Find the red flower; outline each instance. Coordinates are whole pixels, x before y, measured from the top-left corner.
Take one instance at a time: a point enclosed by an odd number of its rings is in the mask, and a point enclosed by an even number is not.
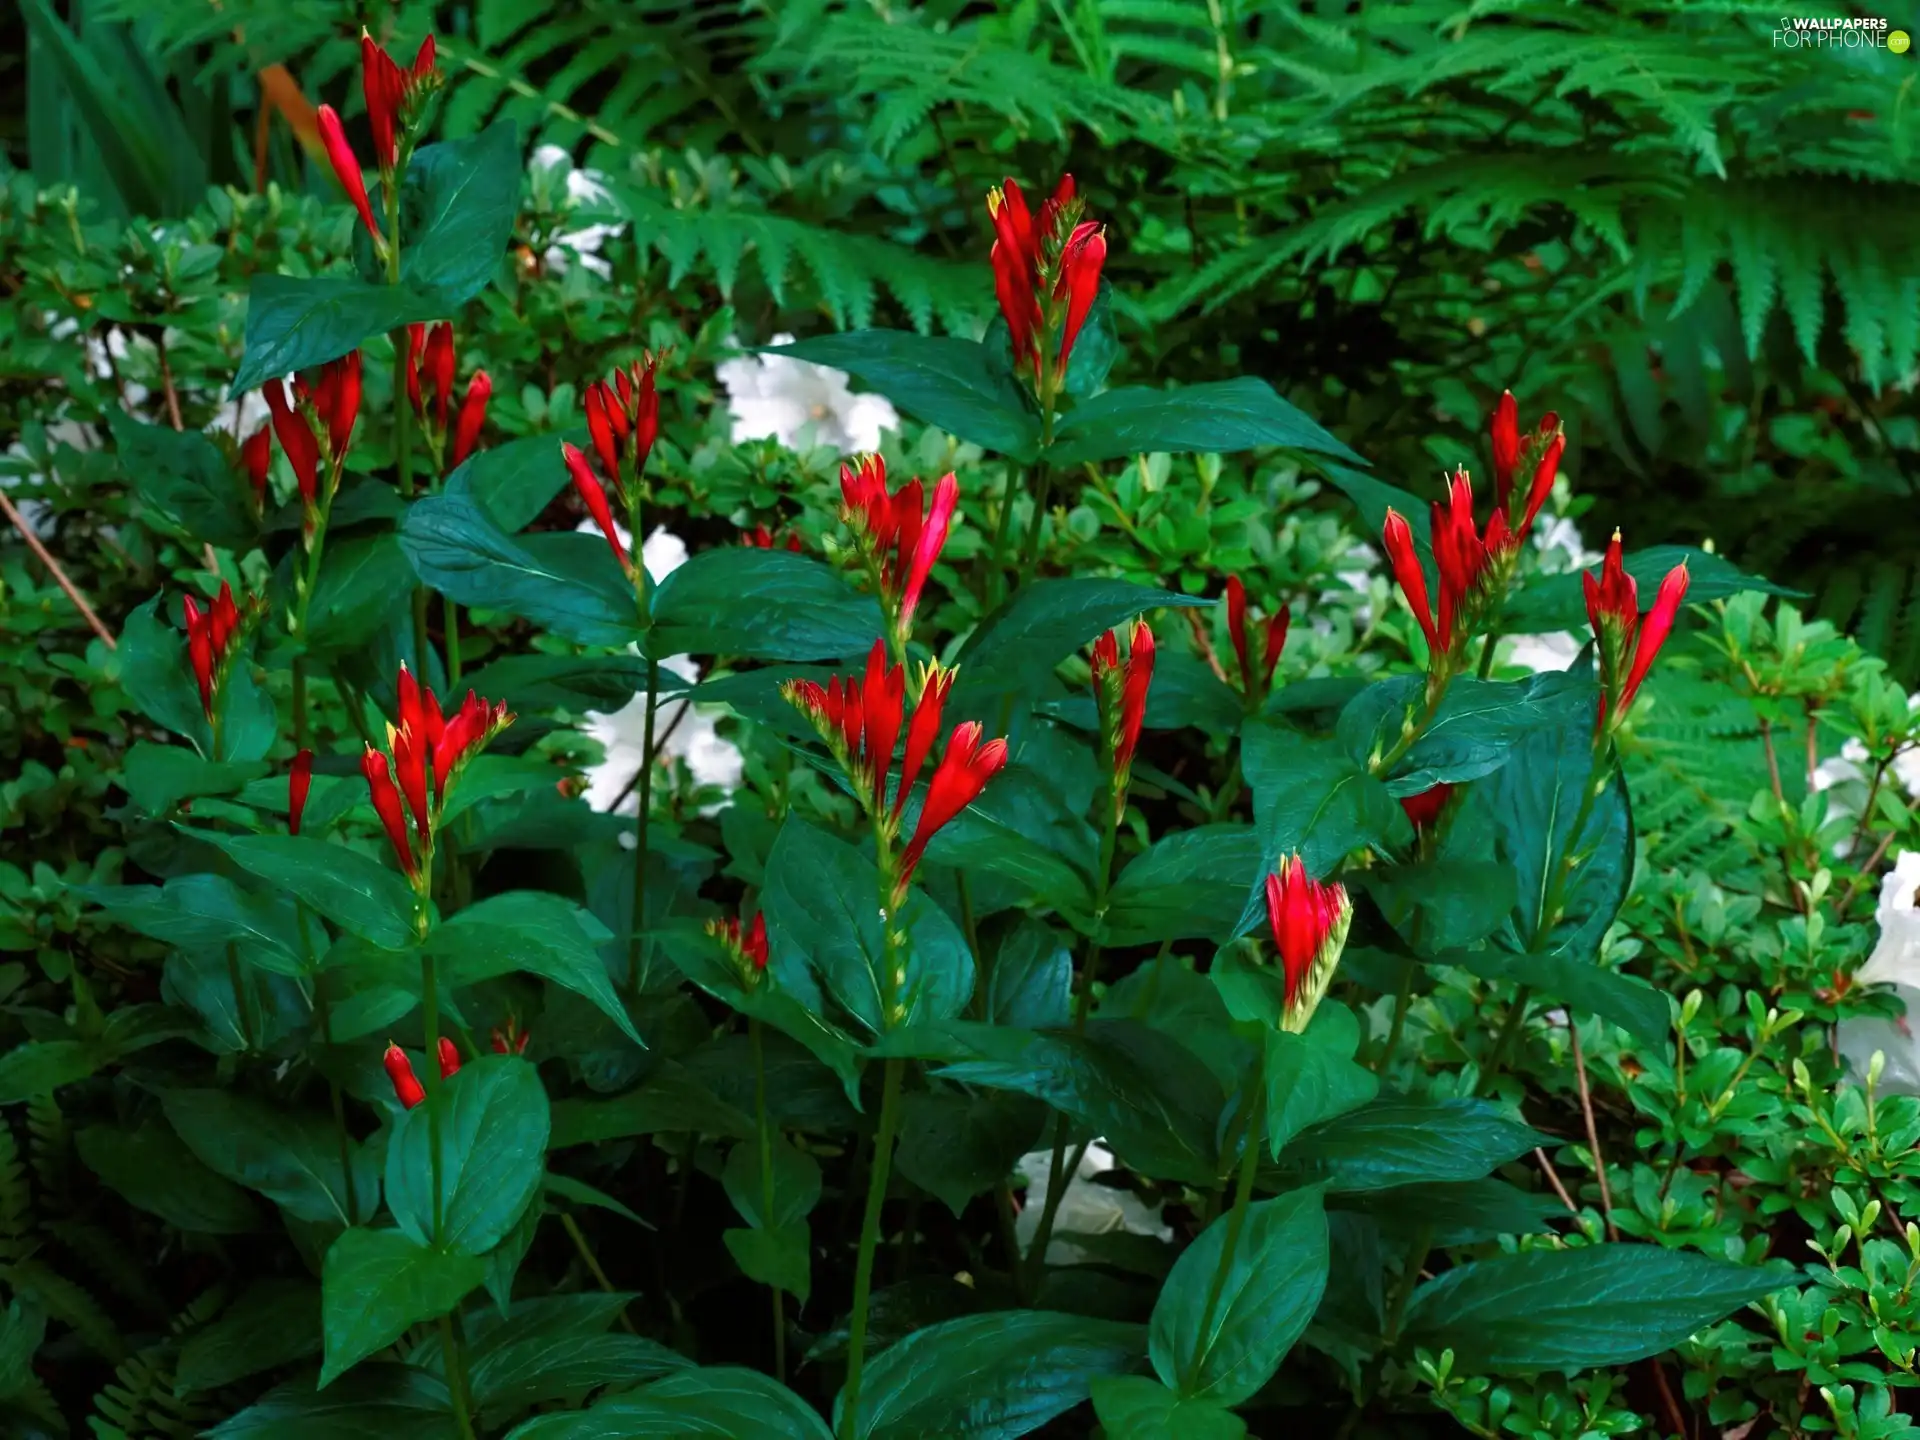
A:
[[[1131,631],[1128,655],[1123,663],[1119,657],[1117,630],[1108,630],[1093,644],[1091,666],[1093,685],[1106,748],[1112,760],[1111,779],[1116,806],[1122,804],[1143,723],[1155,656],[1154,637],[1145,619],[1136,621]]]
[[[1055,389],[1065,374],[1075,340],[1095,300],[1107,248],[1103,230],[1097,223],[1080,219],[1082,208],[1071,175],[1066,175],[1035,219],[1020,188],[1011,178],[988,194],[988,210],[997,236],[990,255],[997,299],[1007,324],[1016,367],[1030,368],[1036,387]],[[1052,352],[1053,368],[1048,371],[1045,358]],[[1057,334],[1057,345],[1049,347],[1047,339]]]
[[[404,1108],[410,1110],[422,1103],[426,1099],[425,1091],[415,1074],[409,1058],[398,1045],[390,1042],[383,1056],[383,1063],[392,1084],[397,1098]]]
[[[1230,636],[1238,660],[1245,694],[1262,696],[1271,689],[1272,678],[1283,650],[1290,625],[1290,609],[1284,606],[1266,621],[1257,682],[1254,662],[1250,659],[1247,598],[1244,583],[1236,575],[1227,580],[1226,595]]]
[[[563,456],[571,479],[590,514],[610,545],[623,570],[631,572],[633,563],[621,543],[605,489],[595,475],[585,455],[570,443],[563,442]]]
[[[303,504],[310,509],[318,504],[319,445],[304,415],[289,402],[284,383],[274,379],[264,387],[263,394],[269,409],[273,431],[294,472]]]
[[[409,879],[417,882],[419,870],[408,839],[405,813],[399,791],[395,786],[388,757],[369,745],[363,752],[362,769],[369,786],[371,801],[402,871]]]
[[[237,606],[229,583],[223,581],[219,593],[204,611],[191,595],[183,597],[183,613],[189,661],[209,725],[214,721],[217,694],[233,651],[233,641],[241,629],[243,618]],[[254,602],[249,601],[249,618],[255,607]]]
[[[1624,570],[1621,534],[1616,529],[1606,552],[1599,580],[1590,573],[1582,575],[1588,613],[1599,651],[1602,689],[1596,726],[1603,729],[1626,713],[1670,633],[1691,579],[1684,561],[1663,578],[1652,608],[1643,621],[1639,616],[1636,581]]]
[[[1107,251],[1104,230],[1093,222],[1082,222],[1072,232],[1061,253],[1060,272],[1054,294],[1056,300],[1066,300],[1057,363],[1058,373],[1065,375],[1073,345],[1097,296],[1100,276]]]
[[[897,822],[906,800],[937,740],[945,702],[954,680],[954,671],[930,664],[923,674],[920,696],[909,722],[899,784],[891,816]]]
[[[1504,393],[1488,420],[1489,439],[1493,460],[1496,508],[1508,517],[1514,537],[1524,540],[1550,492],[1566,441],[1557,414],[1546,412],[1533,433],[1524,437],[1519,433],[1517,405],[1510,391]],[[1512,495],[1519,468],[1531,457],[1535,467],[1518,525],[1511,524]]]
[[[584,407],[592,444],[604,470],[616,478],[620,473],[620,443],[630,429],[624,410],[620,409],[611,389],[606,383],[596,381],[588,384],[585,391]]]
[[[391,174],[398,164],[397,130],[409,119],[408,113],[419,97],[439,79],[435,64],[435,41],[431,33],[426,37],[410,70],[403,70],[363,27],[361,43],[363,64],[363,92],[374,140],[377,163],[383,174]]]
[[[591,382],[586,388],[584,404],[595,453],[616,489],[623,489],[630,478],[636,481],[645,473],[659,429],[659,407],[656,372],[661,357],[648,352],[638,361],[615,370],[611,381]]]
[[[497,1054],[524,1054],[530,1041],[530,1032],[520,1030],[517,1020],[510,1017],[505,1027],[494,1027],[491,1032],[491,1047]]]
[[[783,542],[765,523],[759,523],[742,537],[741,543],[748,547],[765,549],[782,548],[794,553],[801,553],[803,548],[800,536],[789,532]]]
[[[321,104],[317,112],[317,125],[332,168],[345,193],[355,207],[374,242],[377,250],[384,252],[385,241],[373,215],[360,166],[336,111],[329,104]]]
[[[1343,885],[1310,880],[1301,857],[1296,854],[1283,861],[1279,871],[1266,878],[1268,917],[1284,978],[1285,1029],[1301,1031],[1329,981],[1337,962],[1352,911]]]
[[[1408,819],[1417,830],[1430,826],[1438,817],[1453,792],[1454,785],[1442,782],[1418,794],[1402,797],[1399,802]]]
[[[450,460],[450,467],[457,467],[472,453],[484,422],[492,391],[491,379],[485,370],[476,370],[472,376],[455,425]]]
[[[862,456],[858,466],[841,466],[842,516],[878,570],[882,602],[890,614],[893,635],[902,642],[911,632],[913,615],[947,539],[958,496],[958,478],[951,472],[941,478],[923,515],[923,490],[917,478],[888,493],[885,461],[877,454]]]
[[[1390,508],[1387,513],[1383,531],[1383,543],[1397,582],[1409,606],[1425,635],[1430,651],[1438,653],[1442,650],[1432,615],[1425,573],[1417,552],[1411,530],[1405,518]]]
[[[456,359],[452,326],[450,322],[440,322],[428,328],[421,356],[425,385],[431,387],[433,402],[433,425],[437,432],[445,429],[455,381]]]
[[[452,1078],[461,1068],[461,1058],[458,1048],[451,1038],[443,1035],[438,1038],[437,1048],[440,1073],[443,1080]]]
[[[1474,621],[1509,572],[1506,567],[1518,544],[1518,538],[1509,528],[1504,510],[1494,509],[1483,536],[1476,525],[1471,480],[1462,467],[1449,479],[1447,499],[1431,506],[1430,540],[1439,582],[1437,607],[1430,612],[1427,584],[1410,529],[1404,517],[1389,508],[1382,536],[1395,576],[1425,634],[1435,667],[1445,664],[1469,634]]]
[[[904,666],[887,666],[884,641],[876,640],[870,652],[864,681],[860,690],[864,747],[873,791],[872,809],[877,814],[886,808],[886,788],[896,746],[904,721],[906,678]]]
[[[750,984],[757,984],[759,976],[764,973],[769,962],[770,952],[764,913],[757,913],[746,927],[738,917],[708,922],[708,933],[718,937],[744,972],[743,977]]]
[[[368,780],[372,801],[404,872],[419,885],[424,873],[406,836],[406,813],[412,813],[420,858],[431,855],[434,821],[445,802],[454,771],[515,719],[504,703],[489,704],[470,690],[457,713],[446,718],[433,691],[418,684],[403,662],[397,681],[399,722],[387,728],[392,761],[369,745],[363,757],[363,770]]]
[[[257,506],[263,506],[267,495],[272,456],[273,432],[271,425],[265,425],[256,430],[241,446],[242,462]]]
[[[896,897],[904,896],[905,888],[926,847],[935,834],[977,798],[994,775],[1003,768],[1009,755],[1005,738],[982,743],[983,726],[971,721],[956,726],[930,779],[912,838],[904,852],[895,887]]]
[[[312,781],[313,751],[303,747],[295,756],[289,772],[289,834],[298,836]]]
[[[1519,460],[1521,443],[1518,431],[1517,404],[1511,391],[1505,391],[1488,419],[1489,439],[1492,456],[1497,505],[1504,507],[1508,504]]]
[[[348,452],[362,397],[362,365],[360,352],[356,350],[323,366],[311,392],[311,402],[326,431],[329,455],[336,467]]]

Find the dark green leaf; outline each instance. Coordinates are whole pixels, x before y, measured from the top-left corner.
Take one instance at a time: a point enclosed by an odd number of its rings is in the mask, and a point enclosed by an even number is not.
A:
[[[527,436],[477,451],[446,477],[444,493],[475,501],[499,530],[511,534],[522,530],[535,519],[569,482],[560,447],[562,441],[586,445],[585,431],[570,431]]]
[[[1042,1310],[968,1316],[920,1330],[875,1356],[868,1364],[851,1433],[865,1440],[1009,1440],[1032,1432],[1085,1400],[1094,1376],[1123,1373],[1137,1361],[1145,1342],[1140,1327]],[[840,1424],[844,1395],[836,1403],[836,1424]]]
[[[192,545],[211,544],[224,549],[244,550],[256,542],[259,526],[249,506],[246,483],[207,433],[146,424],[116,411],[109,419],[121,466],[140,504],[143,520]]]
[[[939,830],[926,850],[927,861],[973,875],[990,875],[1008,883],[1007,898],[1018,904],[1049,905],[1084,927],[1093,907],[1090,884],[1080,871],[1042,838],[1031,837],[985,813],[988,805],[1011,797],[1012,786],[1004,775],[985,797]],[[1058,816],[1068,827],[1085,828],[1078,817]]]
[[[373,1230],[356,1227],[344,1230],[327,1251],[322,1278],[322,1321],[325,1357],[318,1384],[323,1388],[358,1362],[392,1344],[414,1323],[446,1314],[483,1281],[486,1266],[476,1257],[427,1248],[397,1230]]]
[[[215,1173],[261,1193],[299,1219],[309,1223],[342,1225],[372,1216],[379,1204],[379,1165],[369,1146],[352,1144],[352,1200],[341,1165],[339,1136],[330,1118],[311,1112],[296,1110],[228,1090],[180,1089],[163,1091],[161,1098],[169,1121],[190,1150]]]
[[[41,1095],[51,1095],[61,1087],[87,1078],[116,1057],[116,1047],[104,1040],[54,1039],[17,1044],[0,1057],[0,1105],[18,1103]]]
[[[1024,462],[1037,453],[1041,426],[1029,400],[1003,358],[979,342],[890,330],[862,330],[814,338],[765,351],[849,372],[905,412],[959,438]]]
[[[163,596],[158,595],[128,614],[115,655],[121,685],[140,712],[161,727],[190,741],[204,754],[211,752],[211,739],[187,657],[182,633],[168,624],[161,611]]]
[[[605,1100],[566,1098],[553,1105],[551,1147],[557,1149],[635,1135],[662,1133],[700,1133],[710,1136],[753,1137],[757,1130],[753,1117],[722,1101],[696,1082],[683,1066],[668,1062],[658,1064],[643,1084],[628,1093]]]
[[[259,762],[215,763],[184,747],[159,745],[141,740],[132,746],[123,759],[122,784],[137,806],[149,815],[164,816],[184,799],[236,794],[251,781],[268,773],[268,766]]]
[[[1665,1351],[1744,1305],[1794,1282],[1790,1268],[1743,1266],[1689,1252],[1642,1245],[1608,1244],[1565,1250],[1538,1250],[1499,1256],[1456,1267],[1416,1290],[1405,1328],[1406,1341],[1434,1350],[1450,1348],[1463,1371],[1579,1370],[1630,1363]]]
[[[624,1387],[643,1384],[689,1366],[691,1362],[658,1342],[628,1334],[605,1334],[579,1337],[529,1337],[470,1360],[469,1378],[476,1405],[493,1415],[510,1415],[547,1400],[569,1400],[608,1386]]]
[[[1006,1181],[1019,1161],[1039,1140],[1046,1118],[1045,1107],[1023,1095],[916,1092],[904,1098],[902,1135],[895,1161],[901,1175],[940,1199],[958,1219],[971,1199]]]
[[[1460,1098],[1433,1101],[1387,1095],[1328,1124],[1303,1132],[1286,1147],[1282,1167],[1308,1180],[1324,1179],[1332,1193],[1374,1190],[1426,1181],[1475,1180],[1536,1147],[1554,1143],[1488,1101]]]
[[[959,684],[969,695],[1031,689],[1044,681],[1061,661],[1107,630],[1143,613],[1167,607],[1199,607],[1215,603],[1121,580],[1090,578],[1047,578],[1028,583],[979,624],[959,654]]]
[[[74,1142],[84,1164],[135,1207],[156,1215],[184,1231],[211,1234],[244,1234],[259,1230],[261,1216],[243,1190],[203,1166],[165,1124],[150,1123],[130,1132],[109,1126],[92,1126],[78,1131]]]
[[[610,1018],[636,1044],[644,1044],[610,980],[596,944],[606,933],[587,911],[555,894],[538,891],[512,891],[491,897],[461,911],[434,930],[429,949],[443,959],[446,983],[457,987],[515,971],[530,972],[585,997]]]
[[[550,1125],[548,1100],[535,1068],[520,1057],[489,1055],[467,1063],[442,1085],[439,1108],[441,1227],[435,1235],[430,1106],[419,1105],[399,1116],[387,1148],[386,1185],[388,1203],[401,1229],[412,1241],[469,1256],[483,1256],[507,1236],[540,1189]]]
[[[523,163],[515,125],[509,120],[497,122],[476,135],[424,146],[413,153],[405,176],[402,199],[406,207],[402,281],[455,307],[472,298],[496,276],[511,233],[520,195]]]
[[[1516,955],[1501,951],[1450,951],[1435,958],[1455,964],[1485,978],[1504,979],[1560,1001],[1575,1010],[1595,1015],[1618,1025],[1647,1044],[1659,1045],[1667,1041],[1673,1025],[1672,1005],[1668,995],[1640,979],[1608,969],[1595,960],[1574,959],[1564,955]]]
[[[421,499],[410,508],[400,533],[401,548],[421,581],[462,604],[516,615],[583,645],[622,647],[639,639],[637,601],[601,537],[568,533],[516,539],[502,532],[469,495],[445,494]]]
[[[772,1188],[772,1209],[767,1211],[760,1146],[755,1140],[736,1145],[730,1152],[722,1175],[723,1184],[737,1212],[752,1226],[759,1228],[786,1226],[802,1221],[811,1213],[820,1198],[822,1179],[818,1161],[777,1136],[770,1145]]]
[[[1271,1028],[1267,1029],[1265,1072],[1268,1094],[1268,1142],[1271,1153],[1278,1156],[1289,1141],[1304,1130],[1347,1113],[1374,1100],[1379,1090],[1378,1075],[1353,1061],[1360,1037],[1359,1023],[1346,1006],[1323,1002],[1304,1035]]]
[[[421,293],[405,285],[372,284],[358,279],[306,278],[264,272],[255,276],[249,292],[243,357],[229,392],[236,397],[265,383],[337,359],[373,338],[409,324],[442,319],[452,309],[445,298]]]
[[[1110,947],[1149,944],[1178,939],[1203,939],[1223,942],[1231,937],[1244,908],[1250,882],[1265,878],[1260,869],[1264,850],[1252,826],[1205,825],[1168,834],[1128,864],[1112,887],[1102,940]]]
[[[1066,1025],[1070,1012],[1072,974],[1071,955],[1061,938],[1036,921],[1024,920],[1002,940],[986,982],[986,1018],[995,1024],[1021,1029],[1043,1029]]]
[[[1245,1422],[1210,1399],[1186,1399],[1155,1380],[1138,1376],[1104,1376],[1094,1379],[1091,1389],[1095,1413],[1110,1440],[1243,1440],[1247,1433]]]
[[[762,1440],[833,1440],[825,1422],[792,1391],[756,1371],[725,1367],[687,1369],[638,1391],[602,1402],[587,1411],[538,1417],[511,1431],[506,1440],[688,1440],[701,1436]]]
[[[310,965],[299,950],[298,915],[291,897],[282,892],[252,893],[219,874],[199,872],[171,879],[163,886],[106,886],[74,887],[124,926],[182,949],[216,949],[231,941],[239,944],[247,963],[284,975],[301,975]]]
[[[312,1281],[271,1279],[256,1282],[213,1322],[194,1332],[182,1343],[175,1369],[177,1383],[187,1391],[206,1392],[318,1353],[321,1349],[320,1296]]]
[[[1434,1246],[1460,1246],[1481,1243],[1504,1236],[1547,1233],[1555,1220],[1566,1219],[1566,1209],[1554,1196],[1531,1194],[1505,1181],[1489,1178],[1480,1180],[1418,1184],[1362,1193],[1345,1199],[1343,1203],[1376,1218],[1381,1224],[1409,1237],[1426,1233]]]
[[[732,1228],[723,1232],[723,1240],[730,1254],[748,1280],[793,1294],[804,1307],[810,1296],[811,1272],[811,1240],[809,1227],[804,1221],[764,1228]]]
[[[1545,676],[1546,683],[1485,681],[1469,676],[1453,680],[1436,714],[1387,781],[1395,796],[1417,795],[1441,783],[1461,783],[1481,778],[1504,765],[1527,734],[1565,726],[1582,710],[1590,717],[1590,695],[1583,686],[1570,686],[1562,675]],[[1370,685],[1342,713],[1338,729],[1352,756],[1362,764],[1393,749],[1406,719],[1419,717],[1425,680],[1418,676],[1400,676]]]
[[[206,1433],[210,1440],[366,1440],[370,1436],[403,1437],[407,1440],[455,1440],[457,1431],[448,1390],[443,1378],[412,1366],[379,1364],[363,1366],[323,1391],[316,1391],[312,1379],[301,1379],[276,1388],[252,1406]]]
[[[395,533],[385,533],[354,536],[329,542],[309,613],[310,649],[320,657],[340,656],[363,648],[396,614],[405,613],[416,581]]]
[[[673,571],[653,593],[652,612],[655,628],[646,639],[650,654],[717,654],[780,661],[833,659],[865,654],[882,628],[877,602],[854,591],[838,573],[817,559],[783,550],[734,545],[701,552]]]
[[[1310,1188],[1249,1205],[1216,1305],[1207,1306],[1232,1222],[1231,1215],[1219,1216],[1181,1256],[1169,1276],[1152,1314],[1150,1355],[1159,1379],[1182,1394],[1232,1407],[1251,1397],[1273,1374],[1313,1317],[1326,1285],[1329,1260],[1327,1223],[1319,1190]]]
[[[1792,597],[1804,593],[1743,572],[1723,557],[1690,546],[1656,546],[1624,556],[1625,570],[1634,578],[1643,604],[1650,605],[1662,579],[1675,566],[1685,561],[1690,575],[1687,604],[1703,604],[1747,591]],[[1571,573],[1537,579],[1511,595],[1500,617],[1501,630],[1511,633],[1531,633],[1584,630],[1588,622],[1580,575]]]
[[[646,687],[646,660],[634,655],[571,655],[523,654],[500,659],[465,678],[463,682],[490,699],[502,699],[519,714],[560,708],[580,713],[590,710],[606,713],[618,711]],[[659,677],[662,697],[676,692],[678,678],[662,671]]]
[[[1225,453],[1270,446],[1301,450],[1363,464],[1361,458],[1280,396],[1262,379],[1245,376],[1162,391],[1136,387],[1110,391],[1076,406],[1059,427],[1047,459],[1061,467],[1146,453]]]
[[[415,895],[401,875],[364,854],[314,837],[282,835],[235,835],[182,827],[182,832],[219,847],[241,868],[299,899],[350,934],[384,950],[402,950],[414,942]]]

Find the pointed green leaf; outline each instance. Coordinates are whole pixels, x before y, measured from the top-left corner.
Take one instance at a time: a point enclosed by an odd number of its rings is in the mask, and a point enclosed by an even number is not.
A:
[[[387,1201],[403,1233],[422,1246],[435,1242],[443,1250],[476,1257],[486,1254],[507,1237],[540,1190],[550,1126],[548,1099],[534,1066],[516,1056],[489,1055],[469,1062],[441,1085],[439,1133],[440,1143],[441,1227],[435,1236],[430,1106],[422,1104],[404,1112],[397,1120],[388,1147],[386,1170]]]
[[[323,1388],[361,1360],[391,1345],[415,1323],[446,1314],[483,1281],[486,1266],[476,1257],[427,1248],[399,1231],[351,1228],[343,1232],[327,1251],[322,1277],[322,1317],[325,1357],[318,1384]]]

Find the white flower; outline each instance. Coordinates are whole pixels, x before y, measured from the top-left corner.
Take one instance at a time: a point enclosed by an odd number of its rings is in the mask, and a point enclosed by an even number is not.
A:
[[[1504,663],[1520,666],[1534,673],[1567,670],[1577,658],[1583,643],[1575,636],[1565,631],[1542,635],[1523,635],[1510,637],[1505,643]]]
[[[1881,934],[1873,952],[1855,977],[1858,983],[1899,983],[1920,988],[1920,909],[1916,908],[1916,891],[1920,891],[1920,852],[1902,850],[1897,857],[1894,868],[1884,876],[1876,918]]]
[[[1098,1235],[1122,1231],[1172,1241],[1172,1229],[1160,1222],[1160,1205],[1148,1206],[1130,1191],[1095,1183],[1093,1177],[1117,1167],[1112,1152],[1098,1141],[1089,1145],[1055,1215],[1055,1229],[1044,1260],[1055,1265],[1081,1263],[1092,1257],[1071,1242],[1073,1234]],[[1035,1151],[1023,1157],[1017,1167],[1028,1183],[1014,1229],[1023,1250],[1032,1244],[1046,1203],[1052,1156],[1051,1151]]]
[[[899,417],[891,403],[878,394],[852,394],[845,372],[781,356],[747,356],[717,366],[716,375],[727,390],[733,442],[772,437],[789,449],[800,449],[804,443],[828,446],[847,454],[878,450],[883,430],[898,430]],[[771,342],[775,346],[792,343],[792,335],[776,335]]]
[[[563,175],[567,205],[595,207],[612,204],[612,193],[598,172],[574,168],[569,152],[556,145],[543,145],[535,150],[529,165],[537,180],[550,181]],[[583,269],[603,279],[611,278],[611,264],[598,254],[605,242],[617,235],[626,227],[616,224],[591,224],[560,234],[542,258],[544,266],[553,274],[564,275],[572,259],[578,257]]]
[[[1543,514],[1538,517],[1530,533],[1530,538],[1541,562],[1542,570],[1548,573],[1564,573],[1588,568],[1600,562],[1604,556],[1587,550],[1574,523],[1566,517]]]
[[[637,775],[644,759],[647,694],[641,690],[617,712],[586,712],[585,732],[603,745],[604,759],[588,771],[587,801],[594,810],[633,815],[638,813]],[[717,733],[716,718],[725,711],[690,705],[682,698],[661,699],[655,706],[655,742],[660,754],[679,760],[697,785],[717,787],[729,793],[739,786],[745,761],[737,747]],[[689,558],[685,540],[657,526],[642,544],[642,560],[651,581],[657,585]],[[691,685],[699,680],[699,666],[689,655],[663,657],[660,667]],[[630,550],[631,535],[616,522],[616,533],[623,550]],[[597,526],[589,519],[576,528],[583,533],[598,534]]]
[[[220,431],[235,437],[237,441],[244,441],[271,418],[262,390],[256,389],[245,392],[220,406],[205,428],[209,432]]]

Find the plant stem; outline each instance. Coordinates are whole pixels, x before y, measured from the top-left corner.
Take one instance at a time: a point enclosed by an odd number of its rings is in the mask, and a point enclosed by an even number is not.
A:
[[[475,1440],[475,1431],[469,1414],[466,1393],[466,1380],[460,1342],[455,1332],[450,1315],[443,1315],[438,1319],[444,1364],[456,1422],[463,1440]]]
[[[440,1134],[443,1082],[440,1072],[438,1049],[438,1015],[436,966],[431,952],[423,950],[421,958],[425,1045],[426,1049],[426,1099],[428,1114],[432,1200],[432,1238],[438,1244],[443,1224],[442,1169]]]
[[[615,1294],[615,1288],[594,1253],[589,1243],[572,1215],[562,1210],[559,1217],[564,1228],[573,1242],[577,1252],[598,1286],[604,1293]],[[629,1334],[638,1334],[623,1305],[618,1317],[621,1325]]]
[[[1205,1345],[1232,1269],[1244,1225],[1261,1151],[1265,1148],[1263,1130],[1267,1103],[1263,1050],[1258,1054],[1249,1077],[1248,1089],[1251,1093],[1246,1113],[1247,1122],[1242,1139],[1242,1152],[1224,1246],[1209,1289],[1198,1332],[1202,1342],[1195,1349],[1184,1389],[1192,1390],[1207,1353]]]
[[[754,1060],[756,1109],[762,1189],[762,1221],[769,1225],[774,1212],[775,1199],[772,1169],[772,1129],[768,1118],[766,1074],[761,1021],[750,1017],[748,1026]],[[777,1380],[782,1384],[786,1384],[787,1366],[783,1294],[779,1286],[770,1286]]]
[[[1019,588],[1023,589],[1031,581],[1038,562],[1041,545],[1040,536],[1051,485],[1050,467],[1043,460],[1034,465],[1033,510],[1021,549],[1019,573]]]
[[[356,1225],[359,1219],[351,1156],[351,1139],[346,1120],[343,1095],[338,1082],[330,1077],[328,1082],[339,1150],[348,1224]],[[330,1004],[326,994],[324,976],[315,976],[314,1005],[319,1023],[323,1046],[332,1047]],[[304,902],[296,898],[295,905],[304,962],[310,970],[314,960],[308,916]]]
[[[1605,1225],[1610,1240],[1617,1242],[1620,1236],[1613,1217],[1613,1207],[1606,1165],[1598,1137],[1596,1119],[1576,1019],[1569,1013],[1568,1027],[1583,1119],[1598,1182]]]
[[[1001,496],[1000,512],[996,520],[990,547],[990,598],[996,602],[1004,598],[1006,593],[1005,558],[1005,544],[1009,531],[1014,495],[1015,469],[1009,464]]]
[[[1401,1039],[1411,1001],[1414,976],[1414,965],[1410,960],[1406,965],[1396,996],[1395,1008],[1389,1032],[1381,1055],[1374,1067],[1376,1074],[1384,1074],[1394,1055]]]
[[[904,1061],[898,1057],[885,1060],[881,1110],[859,1243],[849,1335],[848,1366],[843,1392],[844,1399],[842,1440],[853,1440],[859,1433],[859,1399],[870,1306],[873,1263],[878,1243],[882,1211],[887,1191],[897,1127]]]
[[[649,846],[649,833],[654,755],[654,736],[657,708],[658,661],[649,657],[646,674],[646,697],[641,772],[638,778],[638,809],[628,967],[628,991],[636,999],[645,980],[642,964],[646,874]]]
[[[1484,1084],[1499,1072],[1506,1055],[1523,1023],[1530,1003],[1532,991],[1530,986],[1522,985],[1517,989],[1507,1017],[1482,1068],[1482,1083]]]
[[[452,597],[443,595],[443,618],[445,661],[449,687],[456,685],[460,678],[462,668],[459,633],[459,612],[457,603]]]

